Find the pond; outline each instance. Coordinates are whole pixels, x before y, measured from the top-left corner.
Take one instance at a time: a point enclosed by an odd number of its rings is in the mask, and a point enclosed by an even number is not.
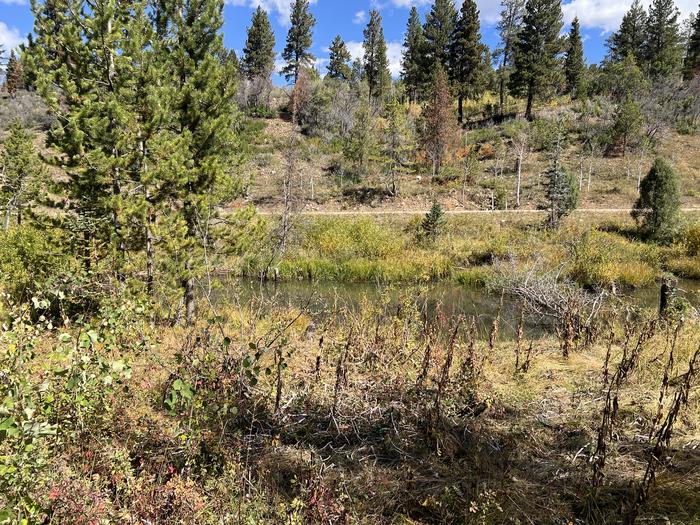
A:
[[[500,295],[491,293],[483,287],[470,287],[452,283],[432,283],[424,286],[406,285],[382,285],[367,283],[337,283],[301,281],[297,282],[263,283],[249,280],[231,279],[222,281],[222,286],[214,292],[217,301],[236,302],[243,305],[258,301],[267,309],[291,308],[304,310],[316,323],[320,323],[335,311],[340,313],[357,311],[362,302],[377,303],[383,300],[396,304],[405,292],[414,293],[421,307],[430,318],[439,312],[447,316],[463,315],[469,318],[475,318],[481,337],[487,337],[492,323],[501,308],[501,335],[506,338],[514,337],[520,317],[520,303],[508,297],[504,298],[502,309]],[[645,308],[657,309],[659,300],[659,288],[654,286],[631,291],[622,299],[632,305]],[[700,307],[700,281],[681,280],[678,287],[678,294],[686,298],[696,307]],[[549,331],[548,323],[544,319],[527,318],[526,325],[529,338]]]

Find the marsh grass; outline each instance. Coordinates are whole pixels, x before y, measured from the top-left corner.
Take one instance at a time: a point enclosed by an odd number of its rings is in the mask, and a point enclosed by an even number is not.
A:
[[[623,216],[611,220],[608,216],[573,215],[558,232],[544,229],[540,217],[495,216],[449,216],[443,234],[429,240],[420,236],[420,216],[410,217],[300,218],[293,232],[290,247],[283,258],[273,261],[276,270],[271,276],[282,281],[302,280],[348,282],[399,283],[449,281],[464,284],[485,284],[492,272],[492,265],[501,260],[513,260],[526,265],[537,259],[552,269],[561,268],[564,276],[587,288],[602,288],[615,291],[652,285],[665,271],[687,278],[699,278],[700,268],[696,247],[697,227],[690,225],[673,246],[665,247],[644,242],[638,238],[632,220]],[[256,277],[270,258],[249,252],[244,260],[237,261],[238,271],[247,277]]]

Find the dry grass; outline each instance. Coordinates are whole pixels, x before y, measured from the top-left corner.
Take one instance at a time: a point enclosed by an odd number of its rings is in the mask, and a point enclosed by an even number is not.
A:
[[[515,341],[499,341],[491,353],[485,340],[475,341],[476,363],[468,364],[470,339],[467,321],[458,334],[448,381],[443,383],[446,358],[456,319],[440,319],[432,336],[430,360],[425,359],[427,333],[409,291],[401,302],[369,302],[354,313],[340,311],[315,326],[303,312],[278,310],[270,317],[259,317],[258,308],[227,307],[220,311],[225,332],[234,340],[226,359],[205,349],[195,350],[196,368],[183,369],[178,356],[201,330],[162,329],[157,351],[137,358],[133,383],[135,396],[122,406],[113,445],[143,465],[131,473],[135,487],[151,476],[153,494],[173,492],[174,499],[199,510],[174,512],[137,492],[133,497],[153,513],[153,523],[220,523],[226,517],[246,523],[424,524],[453,523],[613,523],[630,484],[644,473],[646,443],[668,350],[669,332],[661,329],[645,348],[639,367],[622,390],[620,413],[602,488],[597,498],[589,496],[590,461],[600,417],[606,344],[576,350],[569,359],[562,358],[556,337],[535,339],[530,371],[515,373]],[[679,523],[698,523],[698,446],[700,442],[700,400],[696,389],[677,429],[669,455],[643,517]],[[244,398],[229,398],[240,410],[228,421],[205,418],[211,407],[197,404],[169,416],[162,407],[162,397],[174,377],[201,381],[196,398],[204,402],[229,379],[221,366],[248,353],[248,340],[267,340],[280,326],[289,326],[283,343],[286,367],[277,383],[274,344],[263,355],[257,365],[274,370],[270,376],[261,373],[258,385],[247,385]],[[673,375],[683,372],[690,354],[700,343],[700,327],[695,320],[682,329]],[[612,369],[620,359],[620,328],[611,358]],[[140,515],[138,508],[125,501],[120,504],[133,519]],[[282,384],[280,412],[273,411],[277,384]],[[84,446],[104,456],[103,444],[91,443]],[[223,384],[206,383],[215,370]],[[444,392],[436,415],[436,393]]]

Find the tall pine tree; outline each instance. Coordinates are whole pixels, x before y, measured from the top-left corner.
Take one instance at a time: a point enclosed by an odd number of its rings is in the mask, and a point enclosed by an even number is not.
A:
[[[364,31],[364,40],[363,44],[364,50],[364,79],[368,82],[370,99],[382,100],[387,94],[392,80],[388,68],[387,49],[382,24],[382,18],[378,10],[372,10],[370,13],[370,19],[368,24]]]
[[[461,10],[460,17],[455,28],[450,45],[450,71],[458,101],[458,122],[463,123],[463,102],[465,98],[473,98],[482,94],[486,86],[487,68],[490,67],[488,47],[481,42],[479,12],[475,0],[464,0]]]
[[[499,112],[503,115],[506,95],[506,90],[512,67],[512,59],[515,45],[518,39],[522,24],[526,4],[526,0],[502,0],[501,4],[502,6],[501,16],[497,26],[500,37],[500,47],[495,51],[495,56],[500,58],[500,63],[498,69],[499,93]]]
[[[586,67],[584,56],[583,44],[581,36],[579,17],[576,17],[572,23],[570,32],[568,37],[564,68],[567,84],[567,91],[571,94],[573,98],[583,98],[585,95],[586,87],[585,83]]]
[[[347,81],[351,79],[351,69],[349,64],[352,57],[345,43],[339,35],[336,36],[329,49],[329,62],[327,68],[329,78]]]
[[[256,78],[263,77],[268,78],[274,69],[275,51],[274,52],[275,38],[267,13],[259,6],[253,14],[251,25],[247,32],[247,37],[243,52],[242,67],[242,71],[248,80],[252,80]]]
[[[410,12],[404,43],[404,47],[402,59],[402,71],[401,75],[407,90],[408,96],[410,101],[414,102],[420,99],[422,91],[426,83],[425,58],[426,42],[419,14],[417,8],[413,6]]]
[[[172,258],[176,262],[183,294],[186,322],[192,323],[195,313],[195,282],[200,270],[198,262],[202,260],[212,241],[209,222],[216,208],[219,189],[232,185],[230,170],[234,160],[236,138],[234,131],[235,117],[236,71],[222,59],[226,54],[220,30],[223,24],[223,0],[172,0],[164,18],[166,53],[168,57],[174,96],[172,121],[180,136],[184,147],[181,156],[185,162],[179,167],[173,190],[176,195],[178,213],[177,230],[182,232],[179,240],[172,248]]]
[[[635,0],[629,10],[624,16],[618,31],[612,34],[607,42],[608,50],[608,59],[614,62],[619,62],[631,55],[638,64],[643,60],[643,51],[646,35],[648,16],[640,0]]]
[[[523,27],[518,40],[514,48],[514,71],[510,79],[510,87],[513,91],[526,97],[527,103],[525,115],[528,120],[532,118],[534,99],[550,87],[557,84],[560,76],[558,56],[561,52],[561,45],[559,35],[563,25],[563,17],[561,7],[561,0],[528,0],[523,21]]]
[[[694,18],[688,42],[684,63],[683,73],[686,80],[690,80],[700,73],[700,7]]]
[[[66,187],[75,242],[87,253],[86,264],[90,264],[94,251],[89,246],[105,246],[105,255],[111,255],[113,272],[121,279],[126,258],[126,240],[123,225],[123,214],[127,195],[122,189],[128,179],[125,152],[129,148],[122,130],[128,126],[130,111],[122,97],[133,76],[133,65],[123,51],[127,38],[126,24],[132,15],[134,3],[109,0],[95,0],[89,9],[84,9],[81,0],[47,0],[34,4],[36,44],[33,52],[32,69],[37,75],[37,86],[57,121],[49,136],[49,142],[62,155],[59,160],[68,176]]]
[[[286,46],[283,51],[282,56],[286,63],[282,71],[287,81],[292,81],[296,83],[303,68],[311,67],[314,61],[314,57],[309,50],[312,44],[312,36],[313,28],[316,22],[314,17],[309,10],[309,0],[294,0],[292,4],[291,20],[291,26],[288,32]]]
[[[426,18],[426,22],[424,28],[424,33],[426,42],[425,51],[425,57],[428,71],[432,73],[432,71],[438,64],[447,71],[449,70],[449,48],[452,37],[457,21],[457,14],[452,0],[436,0]]]
[[[673,0],[653,0],[649,10],[649,15],[646,26],[646,38],[643,50],[645,65],[650,78],[673,76],[681,71],[683,59],[683,42],[679,22],[679,12]]]

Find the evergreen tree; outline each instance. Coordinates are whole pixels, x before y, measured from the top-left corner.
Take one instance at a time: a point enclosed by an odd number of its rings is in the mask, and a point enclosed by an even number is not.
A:
[[[622,155],[625,156],[630,143],[640,131],[643,123],[643,117],[641,109],[632,96],[628,95],[623,103],[620,104],[616,112],[612,129],[612,138],[614,143],[620,145],[622,149]]]
[[[327,67],[328,77],[345,81],[350,80],[352,72],[349,64],[352,58],[345,43],[339,35],[337,35],[330,47],[329,59],[329,63]]]
[[[363,97],[358,108],[355,113],[354,118],[354,124],[351,130],[348,138],[343,145],[343,156],[352,163],[354,168],[358,174],[363,174],[369,161],[376,156],[377,145],[375,129],[375,125],[368,102]]]
[[[83,9],[81,0],[48,0],[33,4],[37,42],[31,59],[32,69],[37,75],[37,88],[45,99],[58,124],[49,135],[49,143],[63,156],[59,159],[68,176],[66,186],[74,241],[84,250],[86,266],[90,264],[95,253],[89,246],[101,245],[106,248],[104,254],[112,257],[112,268],[118,278],[122,279],[127,247],[123,222],[124,201],[128,194],[122,190],[127,179],[125,151],[128,147],[123,131],[129,124],[131,111],[122,98],[133,77],[133,65],[123,51],[129,38],[125,27],[135,5],[130,2],[114,2],[110,0],[96,0],[90,9]]]
[[[585,96],[586,88],[585,76],[587,70],[584,57],[583,43],[581,36],[579,18],[575,18],[572,23],[570,32],[568,38],[565,60],[565,73],[567,84],[567,91],[571,94],[573,98],[581,98]]]
[[[434,241],[444,230],[447,222],[445,214],[437,200],[434,200],[430,210],[424,218],[421,224],[421,237],[430,241]]]
[[[611,97],[618,102],[624,101],[629,96],[637,97],[648,88],[648,80],[637,64],[633,55],[629,54],[621,62],[612,62],[608,61],[605,63],[600,76],[598,90],[603,93]]]
[[[671,242],[678,228],[680,216],[680,192],[678,176],[673,169],[665,160],[658,157],[647,176],[642,180],[640,188],[640,195],[634,207],[632,214],[642,233],[649,236],[653,240],[664,243]]]
[[[243,51],[242,68],[242,72],[249,81],[259,77],[268,78],[274,70],[275,53],[274,49],[275,43],[275,37],[267,13],[259,6],[253,14],[251,25],[248,29],[246,42]]]
[[[5,74],[5,89],[11,98],[15,98],[17,92],[23,85],[23,78],[22,63],[17,58],[13,49],[10,54],[6,67]]]
[[[653,0],[649,10],[649,15],[646,27],[646,38],[643,50],[645,63],[648,73],[652,78],[672,76],[681,71],[683,59],[683,47],[680,26],[678,22],[679,12],[673,0]]]
[[[486,86],[487,70],[490,66],[489,61],[489,50],[481,41],[479,13],[475,0],[464,0],[460,16],[455,28],[450,45],[450,70],[458,101],[458,122],[463,123],[463,102],[465,98],[474,98],[482,94]]]
[[[294,0],[292,4],[291,21],[291,26],[288,32],[286,46],[283,51],[282,56],[286,63],[282,71],[287,81],[292,80],[295,84],[302,69],[313,65],[314,57],[309,51],[312,44],[312,36],[313,28],[316,22],[314,17],[309,11],[309,0]]]
[[[422,120],[421,147],[432,164],[432,173],[433,177],[439,174],[442,167],[456,145],[458,136],[453,111],[453,99],[450,90],[447,74],[439,64],[434,74],[434,81],[431,96],[422,114]]]
[[[564,218],[572,213],[577,208],[579,197],[579,185],[575,175],[566,169],[561,162],[562,143],[563,139],[563,132],[560,128],[557,132],[557,137],[555,147],[553,153],[550,167],[546,173],[548,180],[547,193],[550,215],[548,221],[548,226],[552,228],[558,228]]]
[[[33,137],[23,126],[19,120],[11,124],[8,135],[3,142],[0,154],[0,206],[4,212],[3,228],[8,231],[13,214],[17,219],[17,223],[21,224],[25,208],[38,197],[43,182],[45,178],[45,170],[32,142]]]
[[[500,37],[500,47],[495,51],[495,56],[500,58],[500,64],[498,70],[499,94],[499,112],[503,115],[505,103],[506,90],[512,67],[512,58],[515,44],[518,39],[522,24],[526,2],[526,0],[501,0],[502,9],[500,20],[497,26]]]
[[[643,50],[646,37],[647,24],[648,16],[640,0],[635,0],[627,13],[623,17],[620,27],[617,32],[613,33],[607,41],[607,45],[609,50],[608,59],[613,62],[619,62],[625,59],[626,57],[631,56],[639,63],[643,60],[644,52]]]
[[[408,95],[410,101],[414,102],[420,99],[422,90],[426,83],[426,71],[424,54],[426,50],[426,42],[417,8],[413,6],[410,13],[404,43],[404,48],[402,60],[402,76]]]
[[[391,196],[397,196],[399,192],[398,181],[399,175],[405,172],[412,148],[411,137],[404,107],[394,95],[386,108],[386,124],[383,135],[382,148],[382,155],[384,162],[388,188]]]
[[[540,95],[549,87],[556,84],[560,75],[558,59],[561,49],[559,34],[563,26],[561,4],[561,0],[528,0],[523,21],[523,27],[518,40],[514,48],[514,71],[510,79],[510,87],[515,93],[524,95],[527,99],[525,117],[531,119],[535,97]]]
[[[390,86],[391,78],[388,68],[387,49],[382,24],[382,18],[378,10],[372,10],[370,13],[370,20],[364,31],[364,78],[367,82],[369,87],[369,97],[382,100],[388,92]]]
[[[424,28],[424,34],[426,42],[425,51],[425,58],[427,69],[430,72],[439,65],[447,71],[449,70],[449,48],[452,37],[457,21],[457,14],[452,0],[436,0],[426,18],[426,22]]]
[[[690,80],[700,73],[700,8],[695,16],[694,16],[684,61],[684,77],[686,80]]]
[[[202,259],[212,241],[208,225],[220,199],[228,199],[220,192],[236,183],[229,173],[234,161],[236,138],[234,130],[236,114],[234,102],[236,90],[236,71],[222,60],[226,52],[220,30],[223,23],[223,0],[172,0],[173,5],[163,15],[161,26],[164,31],[164,53],[169,60],[173,98],[173,126],[178,130],[182,144],[180,156],[184,161],[177,171],[178,178],[171,187],[178,209],[173,235],[182,232],[171,247],[171,257],[176,264],[184,298],[185,313],[187,324],[193,322],[195,311],[195,279],[200,271],[197,262]]]

